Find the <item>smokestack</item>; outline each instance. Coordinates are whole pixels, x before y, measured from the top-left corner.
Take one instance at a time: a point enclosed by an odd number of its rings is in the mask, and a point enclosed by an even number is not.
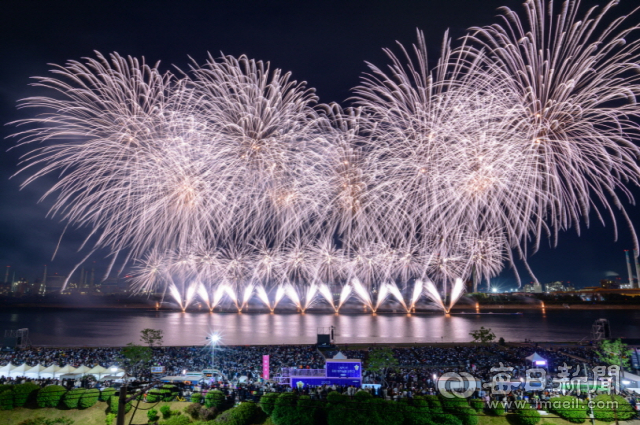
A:
[[[12,266],[7,266],[6,269],[5,277],[4,282],[5,284],[9,282],[9,275],[10,267]]]
[[[81,288],[85,288],[86,286],[84,283],[84,267],[81,268],[81,269],[79,281],[78,287]]]
[[[92,267],[91,271],[91,275],[90,286],[92,289],[94,286],[94,268]]]
[[[639,254],[637,249],[634,249],[635,264],[636,274],[636,278],[635,285],[631,287],[638,289],[640,286],[640,263],[638,258],[638,254]]]
[[[628,249],[627,251],[626,249],[625,251],[627,266],[628,273],[629,279],[629,284],[632,288],[634,286],[633,279],[631,264],[629,253]]]

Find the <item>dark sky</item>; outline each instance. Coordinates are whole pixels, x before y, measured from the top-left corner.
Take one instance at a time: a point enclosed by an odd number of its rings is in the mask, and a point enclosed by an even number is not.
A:
[[[466,28],[494,23],[497,7],[506,5],[521,12],[521,1],[502,0],[316,1],[185,1],[134,0],[122,1],[53,1],[3,0],[0,4],[0,119],[3,123],[27,117],[30,111],[18,111],[15,106],[18,99],[40,93],[29,85],[29,77],[48,74],[49,63],[63,64],[66,60],[92,56],[95,49],[105,54],[115,51],[123,55],[144,56],[150,64],[161,60],[165,70],[174,65],[185,69],[189,56],[203,63],[208,51],[217,57],[221,52],[235,56],[245,54],[252,58],[270,61],[272,65],[292,72],[294,77],[316,88],[322,102],[344,102],[366,68],[365,60],[381,66],[388,63],[381,48],[395,46],[396,39],[407,45],[415,41],[415,28],[424,29],[432,60],[436,61],[444,31],[449,28],[454,39],[462,36]],[[55,218],[45,218],[51,202],[37,202],[51,182],[43,181],[19,191],[20,177],[9,180],[26,149],[8,151],[0,156],[0,265],[10,265],[19,275],[31,279],[41,274],[42,266],[48,263],[50,271],[65,274],[83,255],[76,251],[85,231],[68,232],[63,239],[56,260],[50,260],[63,227]],[[574,230],[562,234],[558,248],[544,248],[529,260],[540,281],[564,280],[583,287],[595,284],[609,272],[617,272],[627,278],[623,250],[633,247],[626,223],[619,221],[620,235],[615,243],[612,226],[595,223],[578,238]],[[513,272],[506,270],[496,281],[505,287],[514,284]],[[13,145],[13,140],[4,138],[15,131],[13,126],[3,126],[0,133],[7,149]],[[636,1],[623,0],[613,14],[629,12]],[[640,227],[640,210],[626,204],[631,219]],[[95,256],[96,269],[104,268],[102,256]],[[599,2],[584,0],[583,9]],[[523,282],[530,281],[523,270]]]

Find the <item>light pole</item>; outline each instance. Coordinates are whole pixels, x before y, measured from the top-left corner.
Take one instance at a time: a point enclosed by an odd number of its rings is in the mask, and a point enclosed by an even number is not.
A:
[[[220,340],[221,338],[219,334],[218,333],[214,333],[205,339],[209,340],[211,343],[212,363],[212,369],[215,369],[215,348],[217,344]]]

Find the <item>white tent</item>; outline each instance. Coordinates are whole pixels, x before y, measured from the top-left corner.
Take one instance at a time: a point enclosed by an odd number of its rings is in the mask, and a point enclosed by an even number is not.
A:
[[[56,365],[51,365],[45,369],[40,372],[40,377],[45,378],[55,378],[60,375],[59,370],[60,372],[60,367]]]
[[[17,367],[9,362],[7,365],[0,367],[0,376],[3,376],[8,377],[11,370]]]
[[[81,365],[73,372],[74,374],[84,376],[88,374],[91,369],[91,368],[88,367],[84,365]]]
[[[58,375],[75,374],[76,368],[70,365],[65,365],[65,366],[60,368],[58,371]]]
[[[525,358],[527,360],[537,366],[547,366],[547,360],[541,356],[536,352],[533,353],[533,354]]]
[[[40,364],[37,365],[27,370],[24,374],[24,376],[31,378],[40,378],[41,374],[41,372],[45,370],[47,368],[46,367]]]
[[[99,380],[104,376],[109,374],[110,373],[109,369],[103,367],[99,365],[97,365],[86,372],[86,374],[94,375],[95,376],[97,380]]]
[[[10,371],[9,374],[10,377],[19,377],[26,376],[24,375],[27,370],[32,368],[25,363],[23,365],[17,366]]]

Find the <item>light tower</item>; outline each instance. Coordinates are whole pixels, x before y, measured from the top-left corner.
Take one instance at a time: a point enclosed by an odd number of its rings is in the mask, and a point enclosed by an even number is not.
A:
[[[633,278],[631,264],[629,253],[629,251],[627,250],[625,250],[626,260],[630,287],[634,287]]]

